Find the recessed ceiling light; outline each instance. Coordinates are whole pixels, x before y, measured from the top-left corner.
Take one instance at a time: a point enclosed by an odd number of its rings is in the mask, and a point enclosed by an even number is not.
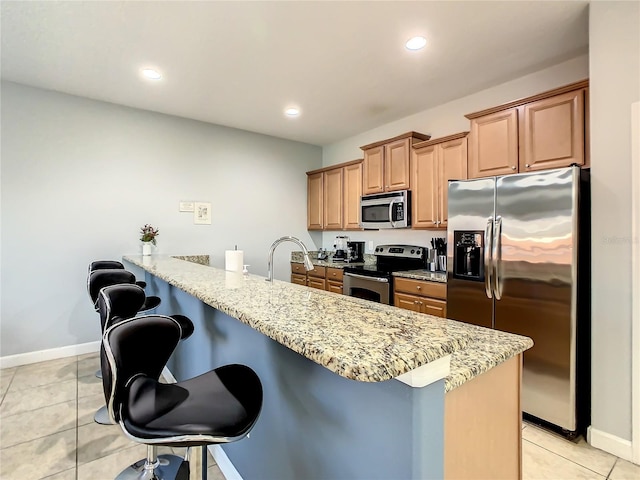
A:
[[[407,49],[412,50],[418,50],[422,48],[426,45],[426,38],[421,36],[417,36],[408,40],[405,45]]]
[[[300,110],[298,108],[294,107],[290,107],[285,110],[285,115],[292,117],[295,117],[299,115],[300,114]]]
[[[162,75],[157,71],[153,69],[143,69],[142,73],[146,78],[154,80],[158,80],[162,78]]]

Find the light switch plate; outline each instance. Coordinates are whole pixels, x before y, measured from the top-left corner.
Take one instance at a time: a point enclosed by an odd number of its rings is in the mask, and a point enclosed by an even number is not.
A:
[[[194,212],[194,202],[188,201],[180,201],[179,204],[179,211],[182,212]]]
[[[369,241],[368,244],[368,249],[369,251],[373,251],[374,247],[374,245],[373,241]]]

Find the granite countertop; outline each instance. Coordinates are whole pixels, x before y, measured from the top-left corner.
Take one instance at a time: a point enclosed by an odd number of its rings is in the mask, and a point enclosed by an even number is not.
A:
[[[401,271],[393,272],[393,276],[399,277],[419,280],[436,282],[443,283],[447,282],[447,272],[437,271],[435,272],[424,269],[416,269],[418,270]]]
[[[463,323],[431,316],[355,298],[280,281],[268,282],[261,276],[231,272],[163,255],[129,255],[122,258],[192,295],[207,304],[245,323],[276,341],[334,372],[349,379],[368,382],[378,382],[398,377],[451,354],[451,369],[444,385],[450,390],[531,346],[533,342],[528,338],[484,329]]]
[[[375,263],[375,255],[365,254],[363,262],[355,262],[333,261],[331,254],[327,260],[317,260],[318,251],[309,251],[309,258],[314,266],[323,266],[325,267],[342,269],[346,266],[360,266]],[[301,251],[295,251],[291,253],[291,263],[304,263],[303,256]]]

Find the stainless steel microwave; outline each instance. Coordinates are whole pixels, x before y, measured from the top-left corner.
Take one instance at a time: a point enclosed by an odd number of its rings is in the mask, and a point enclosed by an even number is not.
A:
[[[399,191],[367,195],[361,197],[360,207],[361,211],[361,227],[365,229],[377,229],[406,228],[411,226],[411,192],[408,190]]]

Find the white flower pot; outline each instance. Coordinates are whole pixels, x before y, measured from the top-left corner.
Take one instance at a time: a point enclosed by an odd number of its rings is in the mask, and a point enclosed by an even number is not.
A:
[[[152,243],[150,242],[143,242],[142,245],[142,256],[151,255],[152,249]]]

